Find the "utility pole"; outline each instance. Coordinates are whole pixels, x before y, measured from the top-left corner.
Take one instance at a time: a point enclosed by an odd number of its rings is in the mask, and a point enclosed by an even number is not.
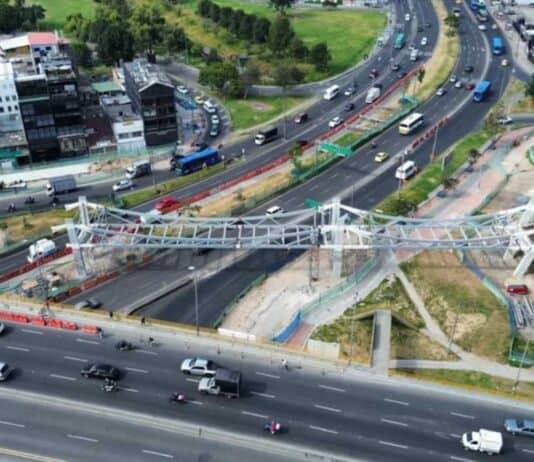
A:
[[[523,352],[519,366],[515,382],[512,391],[515,394],[519,385],[521,369],[522,369],[526,356],[528,352],[530,342],[530,338],[527,338],[527,343]]]
[[[194,294],[195,308],[195,315],[196,335],[198,338],[199,334],[199,317],[198,296],[198,295],[197,272],[195,266],[189,266],[187,269],[193,273]]]
[[[351,320],[349,344],[349,360],[348,362],[350,366],[351,364],[353,353],[353,344],[354,328],[355,314],[356,310],[359,300],[359,292],[357,291],[354,295],[355,305],[352,311]]]
[[[457,311],[456,314],[452,332],[449,338],[448,353],[449,354],[451,353],[451,349],[453,340],[455,333],[458,321],[459,315],[459,311]]]
[[[436,156],[437,143],[439,130],[439,125],[438,125],[435,132],[432,150],[430,156],[431,162]]]

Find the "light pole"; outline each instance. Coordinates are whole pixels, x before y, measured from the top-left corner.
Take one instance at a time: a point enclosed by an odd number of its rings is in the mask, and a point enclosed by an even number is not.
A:
[[[195,305],[195,317],[196,331],[196,335],[199,336],[199,321],[198,300],[198,294],[197,279],[197,275],[195,266],[189,266],[188,269],[189,271],[193,272],[194,295]]]
[[[352,312],[351,321],[350,333],[349,344],[350,342],[349,351],[349,365],[351,364],[353,352],[353,345],[354,327],[355,313],[359,300],[359,292],[357,291],[354,295],[355,305]]]
[[[519,384],[520,379],[520,375],[523,364],[526,358],[526,356],[528,352],[530,342],[530,338],[528,338],[527,341],[524,351],[522,355],[517,374],[515,382],[512,390],[514,394],[516,392]]]

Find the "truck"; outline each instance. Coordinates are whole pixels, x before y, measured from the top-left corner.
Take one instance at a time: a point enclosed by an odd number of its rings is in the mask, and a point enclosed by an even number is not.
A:
[[[489,81],[483,80],[478,83],[478,84],[475,89],[473,95],[473,101],[478,102],[480,102],[484,100],[488,95],[490,91],[491,86],[491,82]]]
[[[501,433],[485,429],[481,429],[478,431],[464,433],[462,437],[462,443],[465,450],[480,452],[484,452],[490,455],[497,454],[501,452],[503,445],[503,438]]]
[[[75,178],[73,175],[66,175],[64,176],[50,178],[47,183],[46,187],[46,191],[47,195],[51,197],[55,195],[70,192],[77,190],[77,186]]]
[[[132,179],[151,174],[151,165],[150,160],[142,160],[132,163],[126,170],[126,178]]]
[[[255,144],[260,145],[262,145],[271,141],[275,139],[278,135],[278,128],[274,126],[272,126],[261,130],[255,135],[254,140]]]
[[[365,101],[367,104],[371,104],[379,98],[381,94],[381,89],[379,86],[375,85],[368,90]]]
[[[230,398],[239,398],[240,394],[241,376],[241,372],[223,368],[218,368],[213,377],[203,377],[198,384],[198,391],[204,394],[221,395]]]
[[[40,258],[51,255],[57,252],[57,247],[54,241],[47,239],[41,239],[32,244],[29,248],[29,254],[27,258],[28,262],[32,263],[36,261]]]

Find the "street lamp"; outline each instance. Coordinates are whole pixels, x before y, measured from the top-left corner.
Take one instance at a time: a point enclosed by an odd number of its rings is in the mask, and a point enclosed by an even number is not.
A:
[[[353,345],[354,327],[355,313],[359,300],[359,292],[357,291],[354,295],[355,305],[352,312],[351,321],[350,335],[349,342],[350,343],[349,350],[349,365],[351,364],[353,352]]]
[[[194,295],[195,305],[195,317],[196,331],[196,335],[199,336],[199,321],[198,300],[198,294],[197,279],[197,275],[195,266],[189,266],[188,269],[189,271],[193,272]]]

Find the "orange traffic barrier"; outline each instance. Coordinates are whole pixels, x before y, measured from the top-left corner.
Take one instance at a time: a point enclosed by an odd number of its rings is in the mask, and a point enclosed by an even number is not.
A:
[[[82,329],[84,333],[95,335],[97,335],[98,334],[100,330],[97,326],[91,325],[84,325]]]
[[[29,321],[30,321],[28,317],[24,315],[14,315],[13,317],[13,321],[21,323],[29,323]]]
[[[61,321],[61,326],[63,329],[72,330],[77,330],[78,327],[76,323],[74,322]]]
[[[0,311],[0,319],[8,320],[12,320],[13,318],[13,314],[8,312]]]
[[[46,322],[47,327],[60,328],[62,327],[62,322],[61,320],[53,319],[49,319]]]
[[[30,321],[32,323],[30,324],[41,326],[46,326],[46,321],[43,317],[39,316],[33,316]]]

